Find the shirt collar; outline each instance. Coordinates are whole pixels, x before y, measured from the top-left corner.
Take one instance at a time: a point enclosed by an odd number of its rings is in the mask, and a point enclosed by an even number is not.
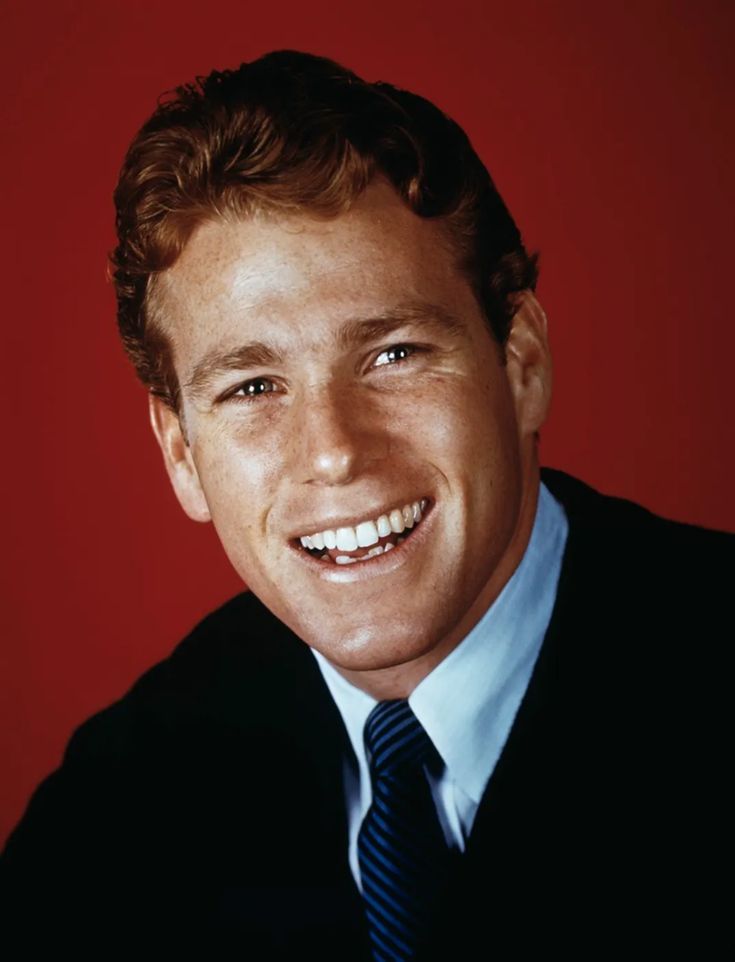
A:
[[[568,527],[564,510],[542,482],[531,536],[521,562],[491,606],[464,639],[413,691],[408,702],[442,757],[452,778],[477,805],[499,756],[528,681],[552,613]],[[311,649],[340,712],[362,771],[366,766],[363,731],[369,713],[378,701],[346,680],[320,652]]]

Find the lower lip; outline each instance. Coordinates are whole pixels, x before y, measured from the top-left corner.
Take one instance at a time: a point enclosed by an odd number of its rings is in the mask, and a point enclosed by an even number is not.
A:
[[[434,518],[433,502],[428,505],[420,523],[412,529],[402,542],[391,550],[371,558],[344,565],[319,560],[300,548],[291,548],[316,576],[330,583],[337,584],[350,584],[389,574],[406,564],[421,547],[426,539],[430,536]]]

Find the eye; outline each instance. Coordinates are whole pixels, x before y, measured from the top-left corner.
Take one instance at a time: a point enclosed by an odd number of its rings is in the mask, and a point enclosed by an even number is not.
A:
[[[271,379],[263,377],[257,377],[244,382],[240,385],[224,399],[228,400],[232,399],[237,401],[254,399],[261,395],[275,392],[277,389],[275,384]]]
[[[405,360],[417,351],[417,348],[408,344],[397,344],[381,352],[374,362],[374,366],[380,366],[393,364]]]

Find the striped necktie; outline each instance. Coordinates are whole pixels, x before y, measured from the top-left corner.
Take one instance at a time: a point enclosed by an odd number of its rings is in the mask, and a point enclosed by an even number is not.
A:
[[[424,764],[442,764],[440,756],[405,699],[377,703],[367,719],[364,736],[372,783],[372,803],[362,823],[358,837],[358,855],[366,914],[374,959],[378,962],[394,962],[412,959],[426,932],[446,878],[450,855],[424,770]]]

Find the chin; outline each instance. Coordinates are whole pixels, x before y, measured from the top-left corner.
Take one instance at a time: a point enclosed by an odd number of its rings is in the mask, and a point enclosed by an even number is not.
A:
[[[348,671],[377,671],[401,666],[420,658],[429,651],[432,645],[416,646],[417,633],[415,629],[403,636],[395,630],[395,625],[386,625],[382,628],[375,626],[357,628],[327,639],[319,638],[309,644],[316,649],[336,667]],[[426,632],[421,630],[420,635],[426,639]]]

